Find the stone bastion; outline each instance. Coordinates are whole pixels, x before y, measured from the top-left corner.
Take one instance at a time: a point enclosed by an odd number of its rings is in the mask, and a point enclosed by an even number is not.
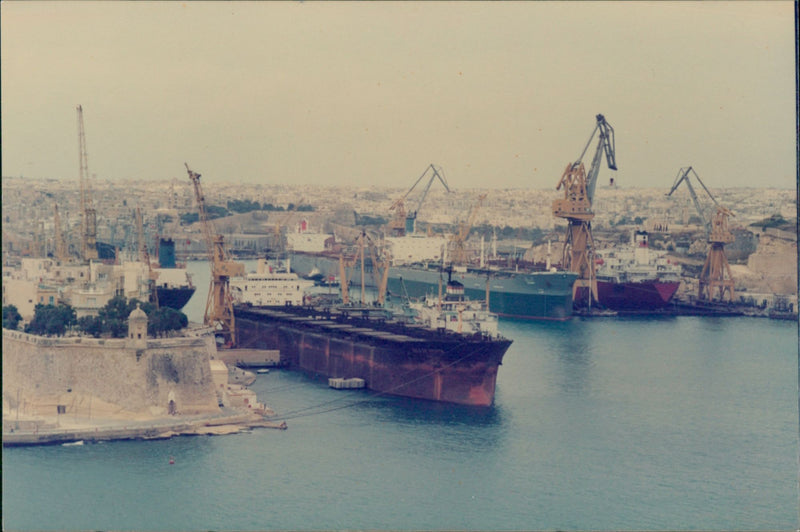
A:
[[[219,412],[219,397],[215,388],[210,361],[216,351],[213,335],[161,339],[98,339],[83,337],[42,337],[4,329],[2,348],[3,417],[5,422],[65,416],[95,419],[145,419],[173,415],[211,414]]]

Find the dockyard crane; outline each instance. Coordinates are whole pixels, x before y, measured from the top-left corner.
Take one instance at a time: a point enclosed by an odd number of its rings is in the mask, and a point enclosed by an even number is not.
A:
[[[598,301],[594,257],[594,244],[591,229],[591,220],[595,217],[592,208],[594,192],[604,153],[609,169],[616,170],[614,130],[601,113],[596,118],[596,125],[580,156],[576,161],[568,163],[555,190],[564,189],[564,198],[553,201],[552,209],[554,216],[566,219],[568,223],[567,234],[563,250],[562,263],[568,270],[580,274],[573,286],[573,300],[580,287],[587,287],[590,292],[590,301]],[[588,174],[582,160],[597,133],[598,139],[596,148]]]
[[[339,276],[340,282],[339,282],[341,293],[342,303],[347,306],[350,302],[349,293],[349,286],[352,270],[349,269],[355,265],[355,257],[346,257],[342,253],[339,258]]]
[[[479,196],[475,204],[471,207],[466,219],[460,222],[456,231],[451,237],[452,247],[453,245],[451,264],[465,264],[467,261],[467,255],[465,247],[465,242],[475,222],[477,214],[488,194],[484,193]]]
[[[443,170],[431,163],[403,196],[394,201],[389,209],[396,212],[389,224],[390,232],[393,236],[402,236],[408,233],[414,233],[416,228],[416,220],[418,212],[422,205],[434,181],[437,179],[441,182],[447,192],[450,192]],[[405,208],[405,203],[409,195],[429,172],[431,174],[414,210],[407,212]]]
[[[158,275],[152,268],[152,263],[146,243],[143,227],[143,217],[140,208],[136,207],[136,218],[139,254],[139,261],[145,264],[147,268],[147,284],[149,297],[151,302],[158,308],[158,298],[156,282]]]
[[[376,250],[376,246],[370,244],[370,251],[373,267],[373,275],[376,277],[377,295],[376,303],[380,306],[384,305],[387,291],[389,270],[391,263],[391,256],[388,251],[384,249],[380,252]]]
[[[691,183],[690,174],[696,179],[713,203],[718,206],[717,201],[692,167],[688,166],[680,169],[678,173],[671,189],[666,195],[668,197],[672,195],[681,183],[685,183],[693,203],[703,224],[708,234],[711,230],[709,217],[705,213],[704,209],[702,208],[697,195]]]
[[[355,252],[347,257],[343,252],[339,258],[339,272],[342,301],[346,305],[350,303],[349,284],[352,277],[353,269],[358,263],[360,267],[360,278],[361,282],[360,303],[363,307],[365,303],[365,292],[366,270],[365,266],[366,250],[369,249],[372,267],[372,272],[377,290],[376,302],[379,306],[384,304],[387,289],[389,268],[391,263],[391,255],[384,249],[380,249],[364,229],[363,229],[355,241]]]
[[[735,296],[734,289],[734,281],[725,251],[725,244],[734,242],[735,238],[728,228],[728,217],[734,216],[732,212],[719,204],[693,168],[691,166],[680,169],[671,190],[665,196],[671,196],[681,183],[685,183],[706,232],[709,249],[698,282],[698,298],[702,300],[715,300],[715,291],[718,292],[719,300],[723,301],[727,295],[729,301],[733,301]],[[691,183],[690,174],[694,176],[713,203],[716,209],[710,220],[701,206],[699,199]]]
[[[57,204],[54,202],[54,240],[55,256],[58,261],[63,262],[69,259],[66,245],[61,228],[60,218]]]
[[[79,150],[79,173],[81,208],[83,225],[82,226],[82,258],[87,261],[98,258],[97,243],[97,230],[96,211],[93,206],[91,188],[91,184],[89,180],[88,165],[88,157],[86,145],[85,132],[82,106],[78,104],[77,111]]]
[[[226,345],[231,346],[236,346],[236,335],[233,302],[229,289],[229,278],[244,275],[244,266],[227,258],[223,236],[216,233],[212,223],[207,214],[204,196],[200,182],[201,174],[192,171],[185,162],[189,177],[193,185],[199,214],[199,219],[207,250],[208,258],[211,268],[211,274],[210,285],[204,318],[204,323],[215,328],[217,334],[223,338]]]

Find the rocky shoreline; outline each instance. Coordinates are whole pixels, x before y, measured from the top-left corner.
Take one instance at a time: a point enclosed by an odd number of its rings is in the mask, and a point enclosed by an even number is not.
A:
[[[3,447],[60,444],[79,442],[91,442],[121,440],[139,440],[166,439],[176,436],[201,435],[220,435],[246,432],[256,428],[268,428],[285,430],[287,426],[285,422],[270,421],[265,416],[252,412],[238,412],[234,409],[226,409],[223,413],[210,416],[172,416],[165,418],[146,420],[104,420],[95,422],[64,424],[39,428],[39,425],[21,430],[14,428],[14,422],[5,420],[2,438]]]

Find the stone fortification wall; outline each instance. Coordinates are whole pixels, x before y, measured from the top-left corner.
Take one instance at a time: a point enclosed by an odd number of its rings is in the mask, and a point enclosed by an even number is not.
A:
[[[93,409],[94,417],[152,417],[170,413],[193,414],[219,411],[209,360],[214,348],[213,337],[175,338],[160,340],[151,339],[137,349],[127,340],[100,340],[88,338],[46,338],[3,329],[3,405],[6,412],[15,411],[20,406],[24,416],[51,416],[57,414],[57,405],[62,405],[62,414],[87,415],[86,409]]]

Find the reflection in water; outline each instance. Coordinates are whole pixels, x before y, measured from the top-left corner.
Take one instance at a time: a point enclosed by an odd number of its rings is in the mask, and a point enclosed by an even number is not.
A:
[[[589,325],[583,320],[574,319],[558,324],[551,332],[550,339],[551,349],[548,351],[556,357],[561,378],[559,384],[563,391],[573,394],[583,394],[589,391],[591,382],[591,370],[594,365],[592,357],[593,352],[592,337]]]
[[[474,427],[493,427],[502,424],[502,416],[497,407],[484,407],[461,405],[413,399],[402,397],[391,397],[390,399],[379,403],[370,403],[366,405],[378,408],[378,417],[380,421],[413,425],[464,425]]]

